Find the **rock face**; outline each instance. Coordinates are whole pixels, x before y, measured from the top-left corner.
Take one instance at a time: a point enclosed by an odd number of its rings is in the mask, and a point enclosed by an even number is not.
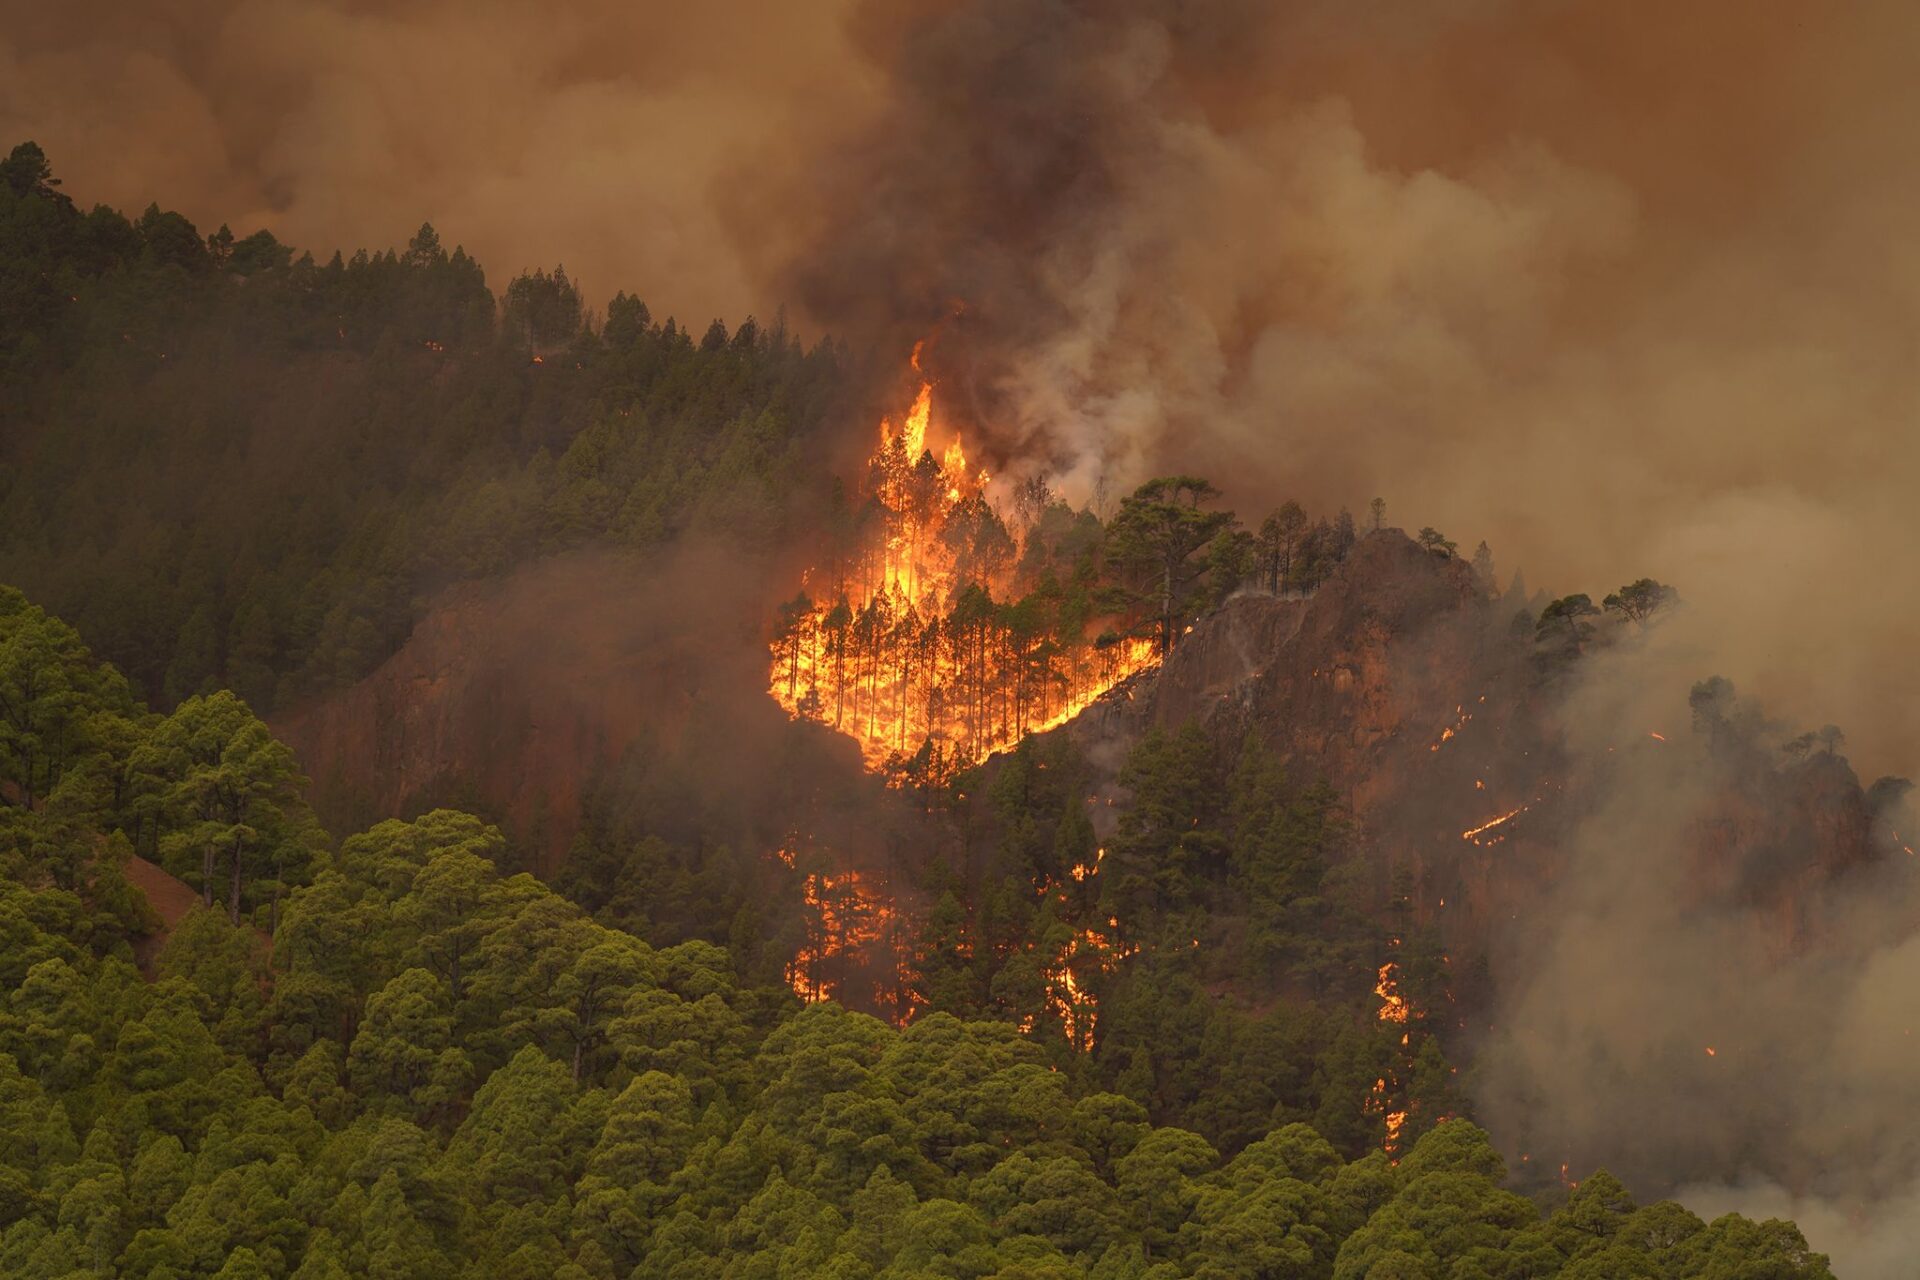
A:
[[[1739,903],[1776,921],[1782,946],[1794,946],[1815,923],[1818,886],[1874,856],[1874,815],[1859,782],[1842,760],[1827,755],[1784,767],[1771,740],[1730,742],[1667,722],[1672,736],[1637,730],[1614,743],[1596,744],[1570,701],[1591,677],[1592,657],[1544,652],[1530,626],[1514,626],[1522,601],[1493,596],[1462,561],[1431,555],[1395,529],[1363,537],[1333,577],[1308,600],[1243,594],[1194,626],[1161,668],[1130,681],[1062,729],[1092,761],[1109,802],[1117,798],[1116,776],[1128,750],[1145,732],[1196,722],[1228,749],[1253,734],[1277,751],[1299,782],[1326,781],[1346,800],[1354,819],[1355,844],[1383,905],[1397,874],[1411,884],[1413,919],[1438,925],[1461,949],[1482,950],[1506,922],[1523,917],[1594,840],[1591,811],[1648,782],[1623,779],[1627,761],[1657,783],[1663,770],[1688,772],[1687,807],[1674,815],[1674,841],[1691,863],[1689,882],[1702,899]],[[1625,623],[1602,619],[1588,650],[1630,655],[1636,638]],[[1604,678],[1630,681],[1630,664]]]

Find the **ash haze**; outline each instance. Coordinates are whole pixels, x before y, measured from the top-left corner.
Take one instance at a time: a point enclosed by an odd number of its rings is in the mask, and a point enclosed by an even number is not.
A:
[[[1920,336],[1920,6],[1898,0],[1815,7],[1795,0],[1453,0],[1416,6],[1329,0],[910,0],[700,7],[186,0],[140,12],[82,0],[59,6],[10,5],[0,42],[0,133],[44,143],[74,190],[131,207],[171,194],[190,216],[317,247],[398,243],[426,216],[495,273],[563,261],[596,298],[623,287],[685,317],[790,312],[896,364],[925,335],[943,399],[1010,474],[1047,470],[1081,495],[1171,468],[1214,476],[1250,516],[1288,495],[1358,510],[1380,493],[1395,524],[1435,526],[1555,591],[1602,592],[1647,573],[1678,586],[1691,607],[1666,628],[1675,657],[1644,706],[1628,678],[1600,682],[1587,720],[1596,740],[1684,713],[1687,682],[1721,673],[1796,728],[1838,722],[1861,773],[1920,773],[1919,431]],[[1505,1013],[1541,1030],[1485,1088],[1496,1126],[1555,1125],[1563,1141],[1653,1169],[1715,1166],[1696,1204],[1794,1213],[1849,1277],[1909,1274],[1920,1152],[1894,1123],[1913,1112],[1909,1038],[1920,958],[1912,942],[1873,946],[1889,904],[1861,891],[1832,905],[1851,950],[1786,958],[1749,984],[1743,921],[1674,918],[1666,852],[1707,784],[1694,770],[1627,778],[1577,838],[1584,867],[1515,949],[1537,970]],[[1669,1070],[1660,1054],[1710,1011],[1732,1008],[1756,1029],[1738,1053]],[[1814,1175],[1792,1189],[1744,1175],[1755,1151],[1718,1141],[1761,1134]],[[1614,1117],[1635,1107],[1658,1122],[1626,1144]],[[1814,1062],[1805,1046],[1832,1043],[1852,1053]]]
[[[551,5],[466,4],[443,0],[170,0],[162,5],[5,3],[0,4],[0,131],[41,142],[84,196],[136,212],[152,199],[172,202],[207,230],[227,220],[241,236],[261,226],[323,258],[333,249],[400,245],[427,218],[486,265],[496,292],[520,271],[563,263],[594,299],[639,288],[658,312],[702,328],[713,315],[771,311],[715,219],[708,190],[717,175],[811,116],[839,117],[855,109],[871,80],[849,54],[834,17],[839,0],[804,6],[745,0],[686,6],[569,0]]]
[[[1639,1185],[1663,1186],[1700,1215],[1790,1216],[1845,1280],[1898,1280],[1920,1254],[1920,1134],[1901,1119],[1920,1107],[1920,1080],[1910,1068],[1920,1021],[1920,878],[1899,842],[1910,838],[1911,810],[1874,836],[1886,856],[1830,877],[1772,830],[1737,832],[1726,753],[1709,749],[1712,733],[1686,727],[1690,675],[1706,657],[1681,630],[1657,628],[1645,649],[1604,655],[1586,667],[1560,710],[1569,781],[1588,797],[1561,838],[1566,873],[1493,944],[1502,990],[1474,1070],[1477,1114],[1509,1143],[1548,1165],[1571,1158],[1574,1178],[1598,1164]],[[1736,700],[1725,733],[1766,749],[1798,728],[1772,722],[1749,700]],[[1758,909],[1756,884],[1791,877],[1783,912]],[[1815,754],[1805,766],[1844,777],[1845,766]],[[1649,725],[1666,729],[1664,744],[1647,745]]]
[[[800,7],[745,0],[686,9],[576,2],[544,7],[192,0],[135,13],[87,1],[12,7],[0,45],[0,128],[47,145],[76,189],[134,208],[169,191],[203,222],[219,217],[318,248],[402,242],[423,215],[489,265],[496,289],[515,271],[562,261],[596,299],[623,287],[680,316],[792,313],[892,362],[931,330],[944,398],[1010,473],[1046,468],[1081,494],[1175,466],[1225,478],[1245,511],[1290,494],[1357,509],[1381,493],[1396,523],[1431,524],[1560,590],[1602,591],[1646,572],[1679,585],[1720,644],[1720,670],[1798,720],[1839,720],[1872,770],[1920,770],[1920,674],[1909,660],[1920,604],[1900,566],[1920,550],[1908,498],[1920,476],[1920,360],[1920,179],[1907,54],[1920,40],[1920,10],[1889,0],[1813,10],[1792,0],[1709,0],[1685,6],[1496,0],[1404,5],[880,0]]]

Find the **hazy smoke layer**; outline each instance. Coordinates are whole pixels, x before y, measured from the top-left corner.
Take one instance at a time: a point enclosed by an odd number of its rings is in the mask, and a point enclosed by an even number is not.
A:
[[[1858,755],[1888,769],[1920,765],[1920,677],[1909,660],[1920,594],[1886,566],[1912,562],[1920,534],[1906,507],[1920,472],[1920,362],[1915,361],[1920,173],[1906,54],[1920,36],[1920,9],[1892,0],[1813,12],[1792,0],[1713,0],[1681,7],[1593,0],[1395,4],[892,0],[866,6],[855,30],[892,94],[879,123],[792,172],[784,204],[816,219],[801,247],[773,240],[764,268],[833,328],[904,344],[945,321],[932,358],[949,392],[1015,463],[1117,486],[1176,465],[1222,478],[1245,509],[1287,493],[1358,507],[1380,493],[1398,523],[1489,541],[1507,564],[1523,556],[1535,582],[1599,593],[1645,572],[1679,584],[1728,643],[1711,657],[1731,676],[1802,719],[1846,719]]]
[[[864,97],[871,80],[847,51],[837,19],[842,0],[797,5],[755,0],[676,5],[574,0],[538,5],[442,0],[174,0],[134,5],[97,0],[54,5],[0,0],[0,141],[39,140],[77,199],[139,210],[154,199],[212,229],[224,220],[240,235],[263,226],[315,253],[402,245],[424,219],[480,258],[496,291],[521,270],[563,262],[597,305],[617,290],[642,291],[655,312],[701,329],[714,315],[770,314],[778,301],[749,282],[711,204],[715,177],[776,137],[788,148],[810,122],[843,118]]]
[[[1920,1131],[1903,1119],[1920,1109],[1920,1077],[1912,1069],[1920,1022],[1920,864],[1901,847],[1914,841],[1909,806],[1880,804],[1872,858],[1840,868],[1817,865],[1808,845],[1842,846],[1831,799],[1854,785],[1843,760],[1818,749],[1794,762],[1776,749],[1792,730],[1764,722],[1749,702],[1713,731],[1686,728],[1686,671],[1699,657],[1658,634],[1654,651],[1593,658],[1565,711],[1570,791],[1594,801],[1574,814],[1557,853],[1567,869],[1539,905],[1510,924],[1495,949],[1504,994],[1475,1069],[1477,1110],[1503,1138],[1547,1168],[1568,1160],[1575,1178],[1602,1164],[1640,1190],[1671,1190],[1704,1217],[1728,1211],[1793,1218],[1847,1280],[1893,1280],[1910,1275],[1920,1248]],[[1649,740],[1649,726],[1665,729],[1665,743]]]
[[[1798,0],[1334,2],[1330,0],[837,0],[804,6],[737,0],[687,8],[577,0],[540,8],[414,0],[181,0],[158,6],[0,3],[0,137],[37,136],[82,199],[177,202],[189,215],[320,247],[394,244],[429,217],[495,276],[563,259],[596,299],[626,287],[695,322],[790,304],[814,324],[895,353],[935,326],[946,401],[994,438],[997,460],[1117,488],[1163,466],[1210,471],[1251,511],[1284,493],[1357,508],[1379,493],[1408,528],[1430,523],[1557,588],[1600,591],[1645,572],[1677,583],[1725,637],[1724,672],[1803,720],[1840,719],[1873,767],[1920,768],[1920,669],[1908,661],[1919,594],[1902,571],[1920,545],[1905,503],[1920,475],[1920,359],[1920,167],[1907,53],[1920,37],[1920,8],[1890,0],[1811,10]]]

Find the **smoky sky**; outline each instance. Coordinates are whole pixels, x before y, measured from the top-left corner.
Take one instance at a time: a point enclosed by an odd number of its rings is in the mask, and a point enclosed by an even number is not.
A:
[[[1920,27],[1912,5],[1868,3],[1829,13],[1790,3],[1201,4],[1135,0],[1096,4],[975,2],[868,5],[849,29],[888,87],[884,115],[785,171],[782,201],[814,211],[788,238],[761,241],[758,270],[822,323],[895,346],[928,331],[944,402],[1012,474],[1044,467],[1078,493],[1174,468],[1216,475],[1253,515],[1284,494],[1359,510],[1376,494],[1408,529],[1430,524],[1557,592],[1603,592],[1646,573],[1676,584],[1692,603],[1704,661],[1797,719],[1842,721],[1867,768],[1909,771],[1920,759],[1920,684],[1910,659],[1918,599],[1904,572],[1920,542],[1908,505],[1920,468],[1916,399],[1915,87],[1904,66]]]
[[[480,258],[496,291],[522,270],[564,263],[597,302],[620,289],[643,292],[657,313],[696,326],[778,305],[750,282],[708,195],[716,175],[794,128],[804,116],[839,117],[852,110],[870,76],[847,53],[832,0],[802,6],[747,0],[688,5],[569,0],[540,6],[442,0],[165,0],[135,6],[94,0],[67,6],[0,1],[0,138],[39,140],[82,206],[101,201],[137,211],[151,201],[179,209],[208,231],[225,221],[240,235],[262,226],[323,258],[335,248],[400,246],[424,220]]]
[[[941,412],[1006,479],[1045,469],[1075,497],[1174,469],[1212,475],[1253,520],[1287,495],[1324,510],[1385,497],[1390,524],[1434,527],[1551,592],[1603,592],[1644,574],[1675,584],[1689,604],[1668,626],[1658,701],[1626,719],[1674,713],[1690,680],[1721,673],[1795,728],[1839,723],[1860,773],[1920,773],[1920,525],[1911,508],[1920,478],[1920,80],[1920,6],[1897,0],[1818,6],[1799,0],[1214,0],[729,0],[696,6],[568,0],[538,7],[426,0],[164,0],[146,5],[0,2],[0,139],[37,138],[81,203],[164,204],[243,234],[261,226],[316,252],[401,243],[424,219],[480,257],[496,289],[521,269],[564,262],[596,302],[623,288],[692,324],[784,308],[806,333],[831,332],[885,370],[925,336]],[[1913,949],[1783,964],[1757,985],[1724,960],[1748,942],[1723,919],[1673,920],[1659,854],[1693,809],[1687,776],[1633,780],[1579,841],[1590,866],[1540,924],[1539,981],[1513,993],[1513,1008],[1577,1046],[1604,1040],[1628,1054],[1641,1019],[1679,1035],[1724,996],[1759,1026],[1734,1064],[1786,1061],[1791,1084],[1725,1116],[1729,1133],[1777,1124],[1818,1161],[1823,1125],[1851,1132],[1911,1093],[1889,1084],[1909,1042],[1886,1040],[1872,1000]],[[1647,1100],[1640,1083],[1675,1078],[1718,1099],[1704,1052],[1676,1078],[1650,1050],[1604,1080],[1543,1038],[1513,1055],[1508,1097],[1537,1099],[1577,1142]],[[1831,1071],[1797,1055],[1790,1028],[1798,1016],[1863,1055]],[[1880,1145],[1890,1186],[1909,1187],[1920,1152]],[[1675,1115],[1675,1143],[1739,1164]]]
[[[1290,495],[1328,509],[1386,497],[1391,523],[1433,526],[1552,590],[1602,592],[1645,573],[1676,584],[1692,603],[1708,663],[1795,720],[1841,722],[1870,771],[1920,769],[1913,491],[1919,478],[1920,152],[1907,56],[1920,40],[1920,9],[1892,0],[1813,8],[1790,0],[1703,0],[1683,6],[1591,0],[1455,0],[1432,4],[1154,0],[841,0],[804,7],[745,0],[709,5],[183,0],[141,7],[7,3],[0,36],[0,135],[41,140],[77,197],[139,208],[149,199],[321,250],[400,243],[424,219],[480,257],[497,288],[521,269],[564,262],[596,301],[625,288],[693,324],[786,308],[806,332],[834,332],[886,368],[929,332],[941,410],[1010,478],[1043,468],[1078,496],[1174,468],[1215,475],[1247,515]]]

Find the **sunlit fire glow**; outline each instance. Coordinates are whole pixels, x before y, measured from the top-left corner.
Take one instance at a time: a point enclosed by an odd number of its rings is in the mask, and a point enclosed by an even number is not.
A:
[[[910,410],[898,424],[884,420],[861,487],[855,526],[826,572],[809,572],[801,595],[784,607],[771,644],[770,690],[790,715],[823,723],[856,740],[869,769],[904,765],[924,750],[932,763],[960,767],[1068,720],[1118,683],[1158,661],[1153,639],[1136,636],[1089,641],[1090,619],[1068,617],[1064,597],[1018,579],[1022,529],[1008,529],[986,495],[989,474],[969,462],[957,433],[936,453],[928,438],[936,432],[932,384],[923,381]]]

